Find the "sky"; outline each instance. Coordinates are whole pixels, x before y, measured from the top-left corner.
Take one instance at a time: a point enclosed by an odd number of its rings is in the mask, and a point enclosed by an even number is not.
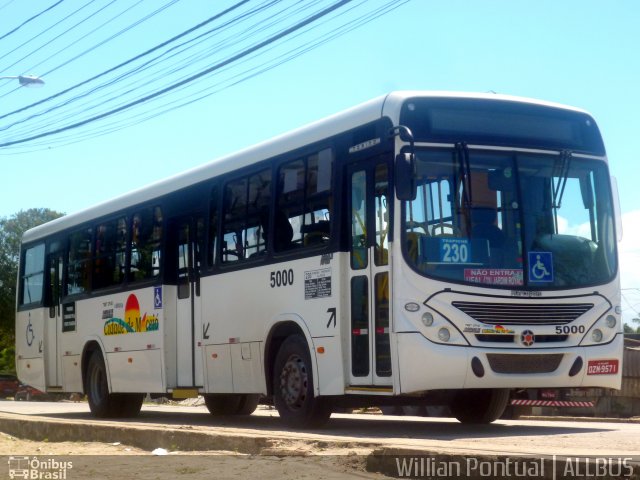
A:
[[[100,123],[13,146],[0,146],[1,177],[0,218],[31,207],[46,207],[69,214],[262,141],[394,90],[440,90],[502,93],[535,98],[571,105],[592,113],[603,134],[612,174],[617,178],[624,232],[620,248],[624,317],[628,321],[640,313],[640,208],[635,141],[638,125],[634,111],[639,111],[640,59],[637,50],[640,40],[640,3],[635,0],[539,0],[532,2],[505,0],[410,0],[393,4],[385,0],[353,1],[313,28],[302,31],[288,42],[274,43],[201,78],[165,101],[177,101],[207,87],[209,96],[144,122],[132,113]],[[9,34],[11,30],[52,5],[57,0],[0,0],[0,76],[41,75],[46,82],[42,88],[17,88],[16,80],[0,80],[0,117],[74,86],[151,48],[237,3],[233,1],[175,0],[126,2],[127,6],[106,0],[63,2]],[[276,33],[279,27],[267,25],[303,6],[318,11],[335,2],[285,0],[255,18],[255,27],[239,25],[209,39],[210,50],[203,50],[186,64],[158,67],[154,75],[124,78],[108,75],[114,98],[102,97],[87,84],[73,91],[86,93],[74,111],[61,109],[61,116],[45,115],[5,129],[26,114],[20,113],[0,119],[0,145],[73,123],[203,71]],[[314,41],[335,27],[356,27],[358,17],[388,4],[396,8],[278,66],[276,60],[298,44]],[[163,5],[167,8],[102,45],[96,45]],[[239,14],[266,2],[252,0],[231,14]],[[59,38],[54,37],[97,10],[103,9]],[[110,134],[91,136],[110,125],[121,129]],[[260,73],[264,61],[272,61],[268,70]],[[247,30],[256,36],[244,39]],[[59,20],[59,26],[44,31]]]

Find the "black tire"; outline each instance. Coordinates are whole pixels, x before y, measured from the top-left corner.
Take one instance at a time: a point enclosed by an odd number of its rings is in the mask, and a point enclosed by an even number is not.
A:
[[[144,394],[132,393],[128,393],[124,394],[112,394],[114,401],[118,404],[114,412],[117,417],[124,418],[130,418],[138,416],[141,410],[142,404],[144,400]]]
[[[508,405],[503,413],[500,418],[503,419],[508,419],[515,420],[519,419],[523,416],[528,416],[532,415],[532,407],[523,405]]]
[[[204,397],[207,408],[212,415],[251,415],[257,408],[260,398],[260,394],[206,394]]]
[[[314,396],[314,380],[310,355],[306,340],[302,335],[292,335],[283,342],[276,356],[274,365],[273,380],[274,403],[282,421],[287,426],[297,428],[316,428],[326,424],[331,414],[331,406],[327,399]]]
[[[507,406],[510,396],[510,391],[507,389],[480,389],[476,390],[465,390],[459,391],[451,405],[450,405],[453,416],[464,424],[487,424],[493,422],[501,416]]]
[[[94,351],[91,355],[88,362],[85,380],[85,389],[87,396],[90,409],[93,415],[99,418],[106,418],[119,416],[121,404],[120,399],[115,395],[109,393],[106,370],[103,358],[99,351]]]
[[[426,405],[408,405],[403,407],[404,415],[407,416],[417,416],[428,417]]]
[[[403,407],[400,405],[393,405],[389,406],[384,406],[380,407],[380,409],[383,415],[396,416],[404,416],[405,414]]]

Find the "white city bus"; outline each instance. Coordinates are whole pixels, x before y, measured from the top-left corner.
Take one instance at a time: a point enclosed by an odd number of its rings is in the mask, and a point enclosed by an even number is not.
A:
[[[32,229],[24,234],[18,283],[16,334],[17,371],[21,381],[48,392],[86,392],[92,413],[103,418],[137,415],[145,393],[182,397],[203,395],[212,414],[251,414],[260,399],[272,399],[285,424],[312,427],[326,421],[335,407],[350,405],[447,404],[461,422],[491,422],[500,416],[512,388],[569,387],[620,388],[622,340],[617,252],[617,211],[603,143],[594,119],[584,111],[550,103],[492,94],[397,92],[376,99],[251,148],[81,212]]]

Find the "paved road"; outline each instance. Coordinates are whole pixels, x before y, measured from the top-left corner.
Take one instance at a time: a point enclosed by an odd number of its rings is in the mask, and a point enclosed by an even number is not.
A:
[[[90,414],[86,403],[60,403],[0,401],[0,417],[47,420],[72,424],[117,425],[121,427],[158,430],[192,431],[204,434],[233,435],[249,439],[278,439],[282,442],[295,442],[322,449],[338,448],[377,447],[411,449],[434,452],[470,455],[627,456],[640,456],[640,423],[621,423],[576,421],[500,420],[490,425],[478,426],[465,426],[452,419],[334,414],[327,427],[314,431],[295,431],[281,427],[276,411],[262,407],[250,417],[222,418],[210,416],[205,407],[166,406],[144,406],[140,416],[133,420],[110,421],[96,420]]]

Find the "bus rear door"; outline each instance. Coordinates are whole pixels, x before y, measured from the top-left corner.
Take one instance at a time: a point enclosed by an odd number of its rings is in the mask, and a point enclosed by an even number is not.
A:
[[[49,245],[49,253],[47,256],[48,275],[47,296],[46,300],[49,306],[48,314],[45,313],[44,350],[44,354],[46,369],[46,387],[61,387],[62,385],[60,358],[60,343],[62,331],[62,318],[63,314],[61,302],[62,294],[62,286],[64,253],[61,242],[55,242]]]
[[[184,387],[203,386],[202,345],[202,315],[200,286],[201,256],[203,250],[204,228],[204,217],[199,215],[181,217],[174,219],[171,225],[171,231],[174,239],[173,243],[177,283],[177,295],[176,312],[177,326],[176,335],[177,357],[177,387]]]

